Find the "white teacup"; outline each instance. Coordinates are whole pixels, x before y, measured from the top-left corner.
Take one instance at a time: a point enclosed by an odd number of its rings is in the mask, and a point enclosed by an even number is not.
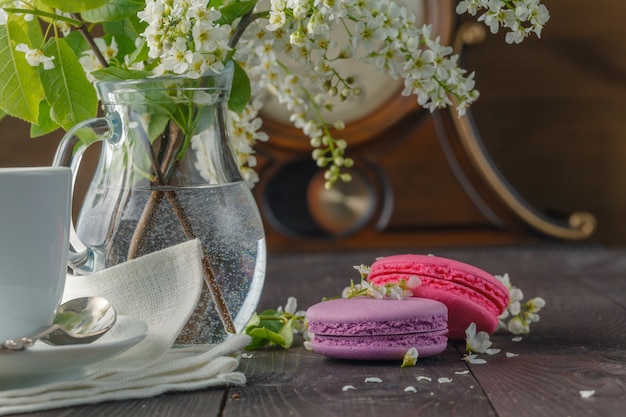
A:
[[[71,169],[63,167],[39,167],[37,168],[0,168],[0,343],[5,340],[20,337],[52,322],[63,293],[67,266],[70,218]]]

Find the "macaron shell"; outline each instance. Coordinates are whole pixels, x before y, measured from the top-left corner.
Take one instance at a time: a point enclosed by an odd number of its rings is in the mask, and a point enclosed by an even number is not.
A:
[[[425,294],[424,289],[434,289],[441,290],[438,293],[453,295],[467,299],[475,303],[485,309],[492,315],[498,317],[501,313],[501,309],[488,297],[471,287],[451,281],[445,281],[445,280],[422,275],[418,275],[422,282],[421,285],[413,289],[413,296],[418,297],[429,298],[441,301],[439,298],[434,298]],[[407,273],[396,273],[383,276],[376,277],[371,281],[377,285],[383,285],[386,283],[396,283],[408,278]],[[447,302],[450,297],[446,297]]]
[[[417,349],[420,358],[436,355],[444,351],[447,346],[446,329],[430,333],[383,336],[362,336],[344,337],[317,335],[314,336],[311,344],[313,351],[323,355],[339,359],[368,360],[401,360],[409,349],[413,347]]]
[[[482,305],[473,300],[454,293],[448,290],[435,288],[424,286],[420,286],[414,292],[416,296],[435,299],[440,301],[448,306],[449,317],[448,326],[449,333],[447,337],[451,340],[462,340],[466,338],[465,331],[472,322],[476,323],[477,331],[485,331],[490,334],[496,330],[498,323],[498,316],[493,314]]]
[[[340,359],[375,360],[400,360],[410,348],[415,347],[421,357],[431,356],[442,352],[447,346],[447,307],[443,303],[430,299],[411,297],[400,300],[383,299],[379,300],[369,297],[357,297],[349,299],[339,299],[321,302],[312,306],[307,310],[306,317],[309,331],[314,334],[311,344],[313,351],[331,357]]]
[[[415,275],[422,280],[422,285],[413,290],[415,296],[434,299],[442,302],[448,306],[449,312],[449,338],[453,340],[460,340],[465,338],[465,330],[472,322],[476,323],[478,331],[485,331],[491,334],[497,329],[498,317],[507,306],[509,297],[507,288],[490,274],[474,266],[450,259],[432,256],[418,255],[396,255],[377,260],[371,267],[371,273],[368,278],[371,282],[380,285],[389,282],[397,282]]]
[[[493,302],[499,314],[507,307],[509,298],[508,291],[504,285],[489,273],[472,265],[446,258],[424,255],[406,254],[402,255],[395,255],[379,259],[371,267],[371,272],[367,279],[378,285],[386,283],[384,276],[401,274],[404,280],[414,275],[422,278],[432,278],[438,280],[443,286],[445,281],[455,283],[483,295]]]
[[[387,299],[378,300],[370,297],[358,297],[349,299],[337,299],[323,302],[313,305],[307,310],[306,317],[310,331],[315,334],[348,336],[369,335],[380,335],[418,333],[446,329],[448,313],[447,308],[444,304],[432,299],[410,297],[400,301]]]

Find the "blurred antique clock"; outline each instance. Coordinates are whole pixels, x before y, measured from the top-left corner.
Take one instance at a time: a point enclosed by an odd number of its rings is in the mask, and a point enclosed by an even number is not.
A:
[[[523,240],[529,230],[560,238],[583,240],[595,230],[595,218],[585,213],[576,213],[566,222],[554,221],[538,213],[517,196],[487,156],[470,115],[459,119],[448,110],[432,113],[419,107],[414,96],[401,97],[403,82],[380,74],[369,66],[356,60],[346,63],[342,69],[354,77],[362,90],[362,94],[338,105],[333,111],[333,116],[346,122],[346,128],[338,135],[349,142],[348,154],[355,162],[350,183],[337,183],[330,191],[324,188],[323,172],[313,163],[308,139],[289,122],[287,111],[268,95],[263,112],[264,128],[271,140],[256,147],[260,180],[254,191],[263,216],[270,250],[329,249],[334,245],[343,248],[420,246],[441,244],[496,243]],[[417,16],[417,25],[427,22],[433,25],[433,35],[440,36],[442,44],[455,44],[458,53],[465,43],[473,43],[485,35],[481,25],[456,26],[455,0],[396,0]]]

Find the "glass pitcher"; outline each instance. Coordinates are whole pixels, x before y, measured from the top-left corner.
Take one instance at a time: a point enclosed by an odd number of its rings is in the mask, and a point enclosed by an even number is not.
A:
[[[166,77],[101,82],[96,85],[106,116],[83,122],[68,132],[59,145],[53,164],[70,166],[76,175],[84,151],[95,142],[102,142],[100,158],[77,219],[75,231],[71,239],[70,264],[76,274],[89,274],[140,256],[195,238],[201,239],[204,250],[203,265],[207,284],[197,308],[179,338],[180,343],[212,343],[221,341],[230,333],[241,331],[256,308],[264,282],[266,257],[264,233],[259,212],[248,186],[242,179],[229,139],[227,104],[234,70],[230,65],[219,74],[211,73],[198,78]]]

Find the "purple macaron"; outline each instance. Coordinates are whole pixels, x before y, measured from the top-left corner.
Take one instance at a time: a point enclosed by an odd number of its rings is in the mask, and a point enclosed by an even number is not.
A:
[[[416,348],[420,357],[432,356],[443,352],[447,345],[447,307],[442,303],[435,300],[413,297],[409,297],[402,300],[384,299],[376,299],[368,297],[357,297],[348,299],[336,299],[315,304],[308,309],[306,315],[309,331],[314,334],[311,344],[313,351],[333,358],[363,360],[400,360],[411,347]]]

